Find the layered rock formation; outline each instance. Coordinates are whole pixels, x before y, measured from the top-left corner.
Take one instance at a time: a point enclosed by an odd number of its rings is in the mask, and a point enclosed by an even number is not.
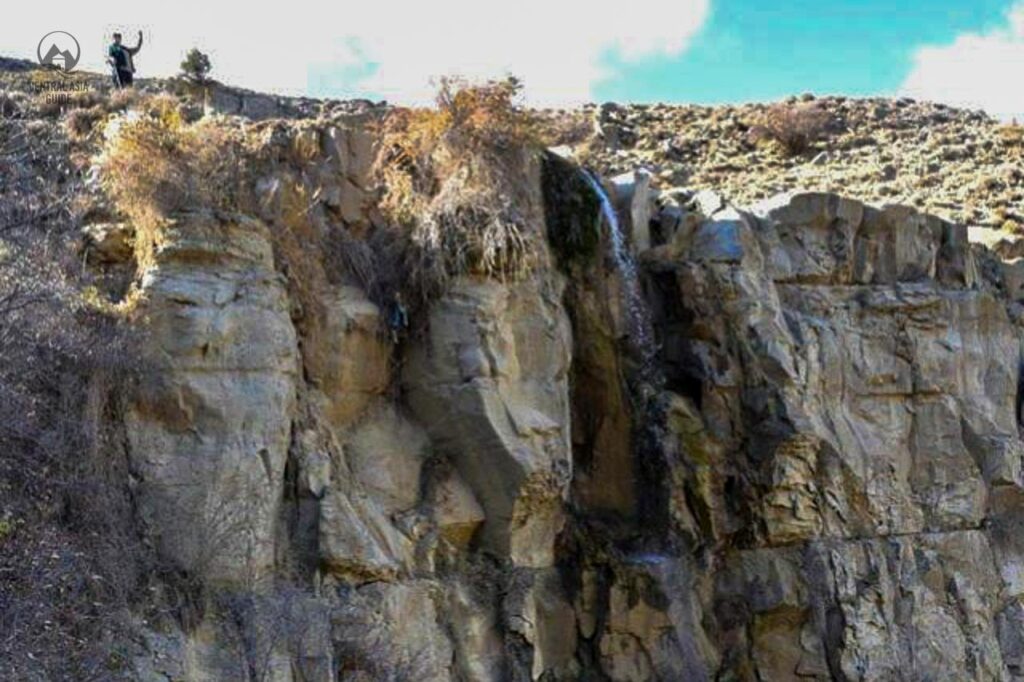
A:
[[[377,220],[369,172],[374,140],[361,119],[263,127],[272,163],[255,182],[261,201],[249,215],[196,211],[168,222],[142,278],[137,324],[149,333],[152,363],[128,400],[125,430],[135,501],[155,548],[179,571],[201,575],[224,596],[190,622],[141,625],[131,675],[148,680],[570,680],[1013,679],[1024,674],[1024,586],[1018,524],[1024,519],[1019,422],[1021,272],[968,240],[965,227],[900,206],[873,207],[832,194],[800,192],[742,210],[707,192],[651,191],[644,173],[614,182],[658,348],[638,354],[635,318],[622,310],[623,273],[608,256],[608,224],[595,252],[570,263],[545,249],[531,275],[506,281],[466,274],[418,312],[408,336],[392,343],[373,287],[329,273],[322,239],[334,229],[360,236]],[[558,207],[534,177],[533,200],[547,195],[547,218],[531,211],[530,233],[559,241]],[[302,247],[282,240],[295,227],[288,196],[303,191]],[[583,223],[600,219],[594,197],[579,204]]]
[[[770,202],[749,213],[721,207],[690,229],[683,228],[649,260],[660,294],[669,385],[695,386],[678,430],[687,511],[680,522],[710,546],[714,572],[701,600],[713,604],[719,641],[726,642],[713,666],[763,679],[821,678],[850,679],[1006,679],[1016,667],[1018,650],[1004,626],[1020,596],[1015,579],[1019,558],[1004,528],[1016,515],[1021,482],[1017,403],[1020,349],[1016,304],[999,296],[1000,282],[983,282],[964,228],[900,207],[873,208],[832,195],[804,194]]]
[[[150,331],[156,345],[155,364],[126,417],[129,450],[143,512],[162,548],[185,570],[199,571],[215,581],[256,581],[274,568],[274,531],[281,508],[284,474],[296,401],[297,345],[295,330],[289,317],[285,289],[273,266],[273,256],[267,227],[246,217],[193,215],[167,227],[166,239],[142,282]]]

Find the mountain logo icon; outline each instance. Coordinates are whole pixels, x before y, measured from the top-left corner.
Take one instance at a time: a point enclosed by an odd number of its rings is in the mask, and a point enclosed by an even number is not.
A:
[[[75,37],[64,31],[52,31],[43,36],[37,47],[37,56],[40,64],[56,68],[65,73],[70,72],[77,64],[80,58],[80,45]]]

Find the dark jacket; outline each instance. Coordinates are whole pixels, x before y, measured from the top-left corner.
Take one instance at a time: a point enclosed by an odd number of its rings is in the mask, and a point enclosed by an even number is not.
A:
[[[131,73],[135,73],[135,69],[133,60],[133,56],[138,53],[142,46],[142,36],[140,35],[138,43],[135,47],[129,47],[123,44],[119,45],[115,43],[111,44],[108,50],[108,62],[118,70]]]

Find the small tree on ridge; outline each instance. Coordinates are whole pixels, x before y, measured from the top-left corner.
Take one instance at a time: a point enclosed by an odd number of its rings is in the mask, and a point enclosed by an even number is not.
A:
[[[186,55],[185,59],[181,63],[180,67],[184,76],[196,83],[202,83],[206,82],[209,72],[213,69],[209,56],[202,52],[196,48],[192,48]]]

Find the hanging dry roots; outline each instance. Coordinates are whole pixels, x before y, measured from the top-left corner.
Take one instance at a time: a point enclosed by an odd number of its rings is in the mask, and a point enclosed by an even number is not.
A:
[[[527,180],[523,171],[524,151],[536,147],[536,126],[530,114],[514,104],[521,85],[514,78],[475,86],[452,80],[444,80],[434,109],[398,110],[383,124],[381,149],[376,168],[385,192],[380,206],[394,224],[404,230],[410,252],[402,259],[410,280],[424,291],[442,290],[449,279],[464,274],[477,274],[503,279],[520,277],[530,271],[535,259],[534,234],[530,233],[521,214],[515,208],[522,201]]]

